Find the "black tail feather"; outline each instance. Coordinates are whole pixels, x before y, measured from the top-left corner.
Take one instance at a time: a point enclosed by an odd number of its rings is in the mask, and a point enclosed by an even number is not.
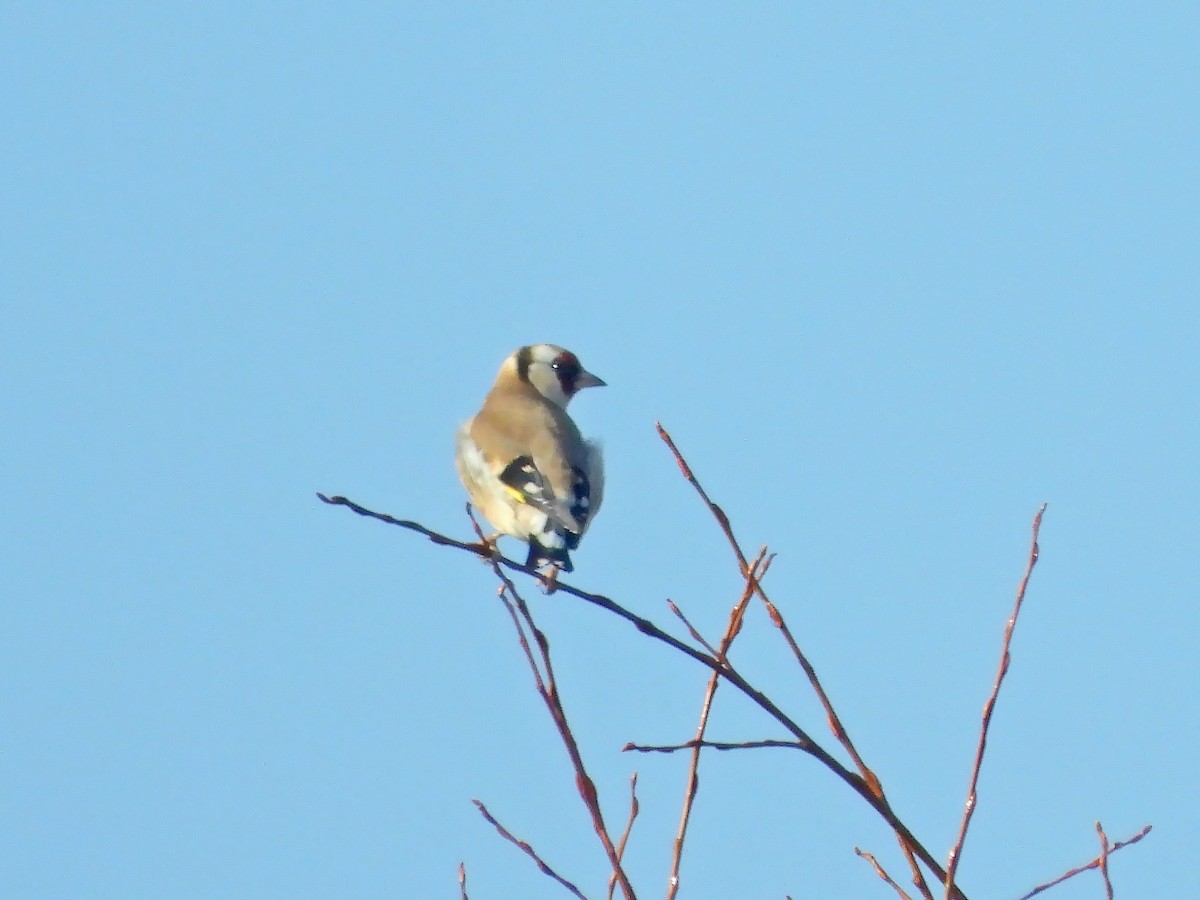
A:
[[[526,562],[526,567],[539,569],[552,564],[557,566],[561,570],[568,573],[572,572],[574,567],[571,561],[566,547],[554,549],[544,547],[532,538],[529,542],[529,552]]]

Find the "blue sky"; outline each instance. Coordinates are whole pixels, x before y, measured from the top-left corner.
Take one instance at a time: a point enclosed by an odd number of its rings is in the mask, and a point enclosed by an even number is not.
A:
[[[1117,839],[1153,822],[1153,835],[1112,860],[1118,897],[1181,897],[1195,892],[1197,685],[1200,201],[1200,15],[1193,4],[817,5],[329,5],[10,4],[0,15],[0,105],[3,549],[0,553],[1,891],[6,897],[457,897],[456,864],[465,859],[472,897],[564,897],[481,820],[469,801],[478,798],[590,896],[602,895],[606,867],[485,566],[416,537],[317,503],[322,490],[464,537],[469,533],[451,460],[453,429],[474,411],[505,354],[527,341],[560,342],[610,384],[572,405],[582,429],[606,444],[609,492],[570,578],[670,627],[669,596],[714,640],[740,588],[727,548],[653,431],[663,421],[751,550],[766,542],[779,555],[767,581],[901,815],[936,854],[952,844],[980,716],[1038,504],[1048,502],[1041,550],[998,711],[961,878],[973,898],[1011,898],[1096,854],[1095,819]],[[871,811],[805,756],[759,751],[705,757],[681,897],[890,897],[851,849],[862,845],[902,877],[893,842]],[[683,786],[684,759],[620,755],[624,742],[677,743],[693,733],[706,674],[590,607],[527,592],[551,639],[565,701],[611,820],[623,820],[629,773],[639,771],[642,808],[627,858],[641,897],[661,895]],[[828,733],[783,644],[756,607],[733,660],[818,736]],[[710,735],[728,741],[784,736],[728,691],[719,695]],[[1048,897],[1100,897],[1099,878],[1084,876]]]

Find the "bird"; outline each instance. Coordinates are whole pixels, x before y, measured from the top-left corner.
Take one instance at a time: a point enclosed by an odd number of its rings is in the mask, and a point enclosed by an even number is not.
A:
[[[570,556],[600,508],[604,491],[603,459],[599,444],[585,439],[565,409],[572,398],[584,388],[606,386],[606,382],[586,370],[575,354],[553,343],[523,345],[506,357],[478,413],[464,423],[457,432],[455,461],[459,477],[473,504],[497,531],[484,541],[493,551],[500,535],[509,535],[529,543],[526,567],[541,571],[549,566],[548,584],[552,584],[559,571],[574,571]]]

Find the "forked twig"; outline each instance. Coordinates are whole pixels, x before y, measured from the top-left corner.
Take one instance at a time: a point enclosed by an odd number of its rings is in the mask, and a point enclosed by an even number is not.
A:
[[[1138,833],[1123,841],[1118,841],[1107,848],[1107,852],[1103,853],[1095,859],[1083,865],[1070,869],[1052,880],[1038,885],[1018,900],[1029,900],[1039,894],[1069,879],[1089,870],[1099,868],[1102,864],[1106,865],[1108,856],[1123,848],[1139,842],[1152,831],[1152,825],[1147,824]]]
[[[491,814],[483,803],[477,800],[471,800],[481,814],[497,831],[502,837],[515,845],[528,855],[535,863],[541,872],[560,884],[580,900],[588,900],[577,887],[556,873],[537,853],[529,843],[516,837],[510,832]],[[466,882],[464,873],[462,881]]]
[[[1030,547],[1026,569],[1018,587],[1014,607],[1005,628],[999,665],[991,691],[983,709],[980,733],[971,773],[966,802],[957,838],[949,853],[944,884],[946,889],[945,898],[951,900],[954,876],[959,864],[968,828],[977,804],[977,788],[992,716],[1002,684],[1011,662],[1010,648],[1015,626],[1021,610],[1030,578],[1039,556],[1038,536],[1046,506],[1044,502],[1034,517]]]

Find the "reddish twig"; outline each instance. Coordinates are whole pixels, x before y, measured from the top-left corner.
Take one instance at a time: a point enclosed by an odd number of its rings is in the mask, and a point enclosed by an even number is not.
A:
[[[814,668],[799,646],[783,618],[762,587],[760,578],[755,589],[765,606],[772,621],[781,632],[805,673],[814,692],[823,706],[831,732],[847,751],[854,762],[866,786],[883,806],[890,806],[878,777],[864,762],[842,724]],[[714,517],[724,533],[737,559],[744,578],[749,572],[746,556],[733,532],[731,524],[726,514],[710,497],[695,475],[671,436],[660,423],[656,423],[657,432],[669,449],[685,479],[691,484]],[[932,894],[914,855],[916,847],[897,829],[897,839],[910,867],[913,882],[925,900],[933,900]],[[941,869],[935,865],[931,869],[940,876]]]
[[[965,807],[957,838],[949,853],[945,877],[942,882],[946,888],[945,899],[951,900],[954,876],[959,864],[968,828],[976,807],[978,782],[985,751],[992,716],[1002,684],[1011,662],[1010,648],[1015,626],[1021,610],[1029,581],[1039,556],[1038,536],[1046,504],[1042,503],[1033,520],[1030,549],[1026,569],[1018,587],[1014,607],[1005,627],[999,666],[991,691],[983,709],[980,733],[971,774]]]
[[[894,889],[903,900],[913,900],[891,877],[872,854],[855,847],[854,850],[855,854],[869,863],[874,869],[877,875],[886,883]]]
[[[1110,849],[1108,839],[1100,822],[1098,819],[1095,824],[1095,829],[1100,840],[1101,852],[1099,858],[1100,863],[1099,868],[1106,891],[1106,896],[1107,900],[1113,900],[1114,893],[1108,869],[1108,858]]]
[[[591,817],[594,829],[609,859],[614,877],[627,900],[635,900],[636,896],[604,821],[597,790],[587,771],[563,707],[554,674],[548,639],[537,626],[526,602],[520,595],[512,581],[493,558],[491,564],[496,576],[502,581],[498,593],[512,619],[535,680],[536,689],[551,716],[570,759],[576,778],[576,787]],[[535,659],[525,630],[532,636],[537,647],[539,659]],[[468,507],[468,514],[478,535],[482,536],[478,523]]]
[[[622,859],[633,825],[639,811],[639,805],[636,794],[636,790],[638,775],[635,771],[630,778],[630,811],[625,828],[617,845],[617,852],[618,858]],[[615,873],[610,875],[607,896],[608,900],[612,900],[616,881]]]
[[[1069,870],[1048,882],[1039,885],[1023,896],[1018,900],[1029,900],[1039,894],[1069,879],[1089,870],[1099,868],[1103,865],[1107,865],[1107,858],[1117,851],[1140,841],[1152,831],[1152,825],[1147,824],[1138,833],[1123,841],[1119,841],[1115,843],[1095,859],[1083,865]]]
[[[622,747],[622,752],[661,753],[666,754],[690,749],[694,750],[702,748],[724,751],[746,749],[773,748],[803,749],[803,745],[798,742],[771,739],[754,741],[736,742],[719,742],[696,739],[677,745],[643,745],[632,743],[628,743]]]
[[[483,816],[497,831],[502,837],[517,846],[530,857],[544,874],[556,881],[581,900],[588,900],[577,887],[556,873],[537,853],[529,843],[516,837],[510,832],[491,814],[483,803],[477,800],[471,800]]]
[[[701,749],[713,702],[720,680],[716,671],[710,674],[702,704],[696,735],[693,741],[680,819],[673,845],[671,865],[666,896],[667,900],[674,900],[679,888],[682,854],[693,807],[699,784],[698,771]],[[755,586],[770,566],[770,558],[765,559],[767,550],[764,545],[746,575],[746,584],[741,596],[731,611],[728,623],[718,649],[714,650],[700,636],[674,604],[669,602],[671,608],[684,622],[694,637],[719,661],[728,665],[727,654],[741,627],[745,610],[754,592]]]
[[[460,888],[460,900],[469,900],[466,888],[466,876],[465,863],[460,861],[458,869],[458,881]]]

